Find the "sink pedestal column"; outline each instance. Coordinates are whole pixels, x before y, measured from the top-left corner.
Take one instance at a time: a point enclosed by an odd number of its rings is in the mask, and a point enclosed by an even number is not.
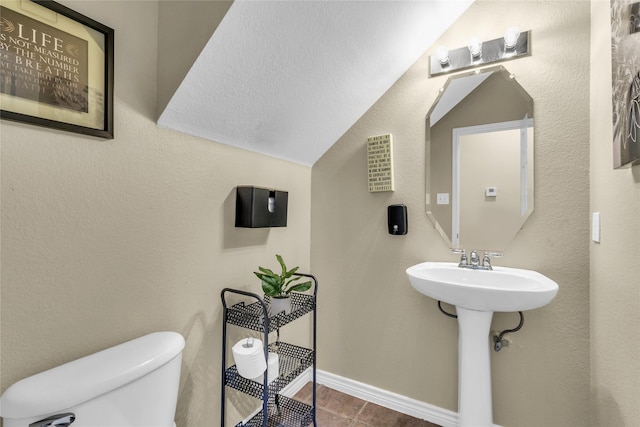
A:
[[[490,348],[488,340],[493,312],[471,310],[456,306],[459,328],[459,334],[458,399],[459,427],[492,427],[492,396],[491,381]]]

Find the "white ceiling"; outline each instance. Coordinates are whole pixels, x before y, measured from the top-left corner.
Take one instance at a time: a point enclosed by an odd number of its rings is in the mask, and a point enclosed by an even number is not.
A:
[[[389,1],[258,1],[236,0],[197,59],[158,120],[159,125],[204,138],[306,165],[311,166],[355,123],[470,5],[473,0]]]

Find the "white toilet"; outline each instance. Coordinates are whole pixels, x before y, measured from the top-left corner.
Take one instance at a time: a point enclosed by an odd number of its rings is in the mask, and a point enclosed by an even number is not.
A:
[[[178,393],[182,354],[185,342],[180,334],[173,332],[157,332],[133,340],[51,369],[19,381],[8,388],[0,398],[0,412],[4,427],[64,427],[73,423],[71,427],[173,427]]]

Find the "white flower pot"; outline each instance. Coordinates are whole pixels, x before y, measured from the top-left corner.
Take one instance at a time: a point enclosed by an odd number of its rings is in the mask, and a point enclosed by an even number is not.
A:
[[[270,302],[269,312],[270,316],[274,316],[284,311],[286,314],[290,314],[292,310],[291,303],[291,297],[271,297]]]

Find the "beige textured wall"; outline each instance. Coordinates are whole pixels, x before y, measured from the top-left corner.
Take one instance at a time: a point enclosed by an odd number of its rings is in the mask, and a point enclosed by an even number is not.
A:
[[[428,57],[424,56],[314,165],[312,175],[312,267],[325,283],[319,298],[320,307],[319,368],[445,408],[457,411],[457,323],[439,312],[435,302],[411,289],[404,269],[421,261],[455,260],[424,213],[425,117],[446,77],[428,78]],[[582,427],[589,424],[589,63],[590,2],[553,1],[537,2],[478,1],[433,45],[464,46],[472,34],[487,39],[498,37],[509,24],[532,30],[533,56],[504,63],[533,98],[536,121],[535,172],[536,203],[533,215],[496,264],[537,270],[558,282],[561,291],[549,306],[528,312],[523,330],[510,336],[512,346],[492,355],[495,423],[506,426],[537,427],[541,426]],[[396,192],[367,193],[366,137],[386,133],[394,134]],[[386,206],[395,203],[407,204],[409,212],[409,235],[393,237],[386,232]],[[517,325],[517,313],[495,314],[492,329],[505,329]],[[504,25],[495,25],[497,16]]]
[[[591,114],[591,211],[601,213],[601,244],[591,243],[591,300],[591,381],[593,426],[637,426],[640,420],[640,298],[640,166],[616,170],[612,168],[612,96],[610,51],[610,13],[608,1],[593,1],[592,6]]]
[[[221,312],[220,291],[225,285],[259,291],[259,285],[251,272],[259,265],[276,266],[275,253],[282,253],[287,261],[307,272],[310,266],[310,183],[311,169],[156,127],[157,2],[142,1],[73,2],[62,3],[115,29],[115,140],[104,140],[1,121],[2,234],[1,335],[1,391],[24,377],[155,330],[176,330],[186,338],[177,421],[183,427],[211,425],[219,419]],[[235,229],[235,186],[253,184],[290,191],[288,227],[272,229]]]

